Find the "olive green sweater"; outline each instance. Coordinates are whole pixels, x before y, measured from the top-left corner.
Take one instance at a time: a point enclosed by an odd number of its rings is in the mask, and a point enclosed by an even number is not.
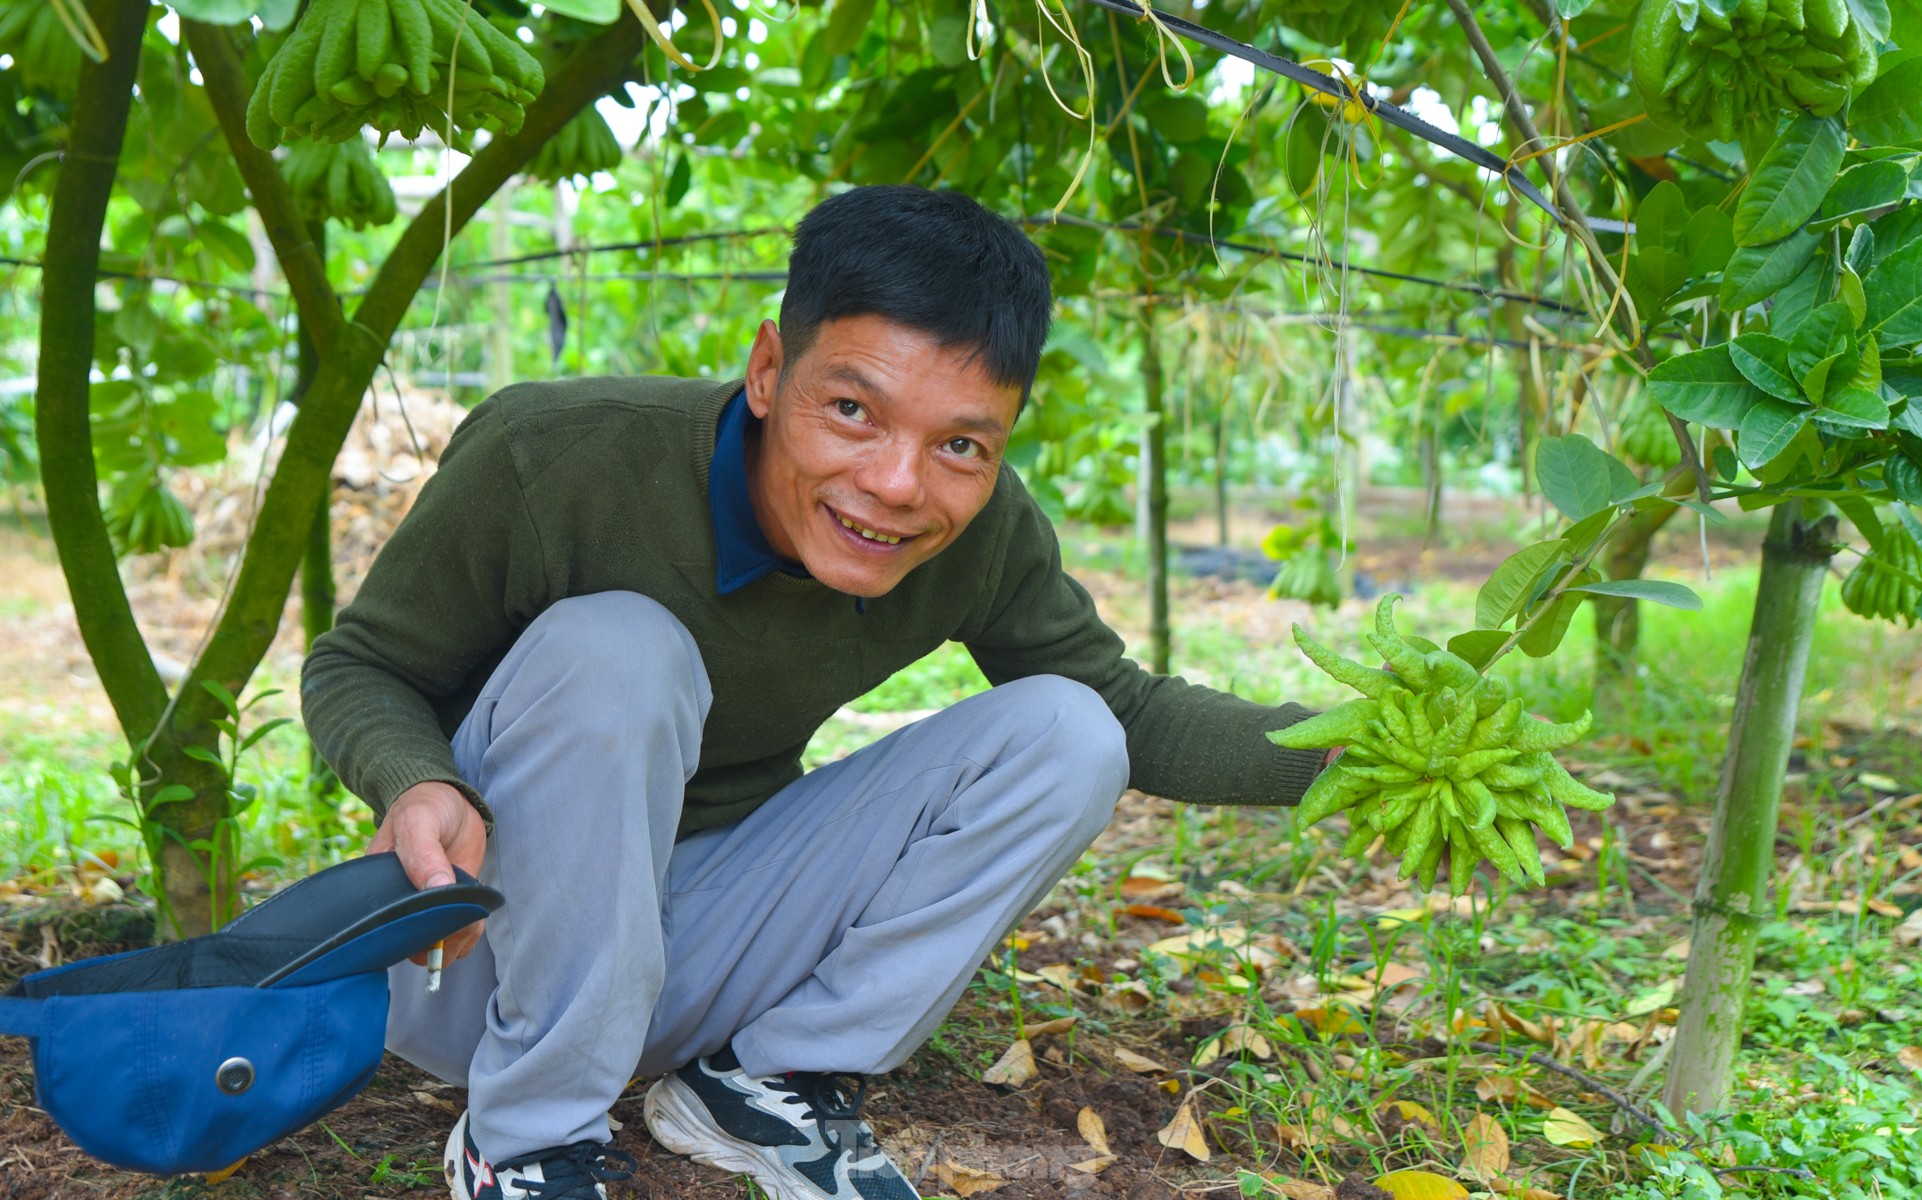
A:
[[[859,612],[850,598],[811,579],[778,572],[725,596],[717,593],[715,543],[706,491],[719,413],[741,384],[650,377],[585,379],[509,387],[472,411],[333,631],[318,640],[302,674],[303,715],[315,745],[348,786],[381,814],[400,792],[421,781],[444,780],[486,806],[456,772],[448,740],[519,633],[548,606],[570,596],[625,589],[655,598],[691,630],[714,689],[696,773],[685,796],[682,831],[736,821],[801,774],[800,755],[815,729],[835,711],[950,639],[965,644],[990,682],[1053,673],[1083,682],[1103,696],[1127,732],[1133,786],[1165,797],[1203,803],[1293,804],[1319,769],[1320,753],[1280,750],[1262,736],[1309,714],[1293,704],[1273,709],[1137,667],[1081,586],[1064,573],[1053,529],[1010,468],[1003,467],[990,501],[956,542]]]

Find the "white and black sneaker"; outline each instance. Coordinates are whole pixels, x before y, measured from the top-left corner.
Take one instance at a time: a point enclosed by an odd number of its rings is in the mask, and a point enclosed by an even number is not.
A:
[[[761,1078],[747,1075],[729,1047],[670,1073],[650,1089],[643,1104],[647,1126],[659,1145],[709,1166],[750,1176],[772,1200],[919,1200],[908,1180],[887,1157],[858,1115],[867,1084],[859,1075],[803,1073]]]
[[[607,1200],[605,1183],[628,1180],[637,1168],[637,1160],[604,1144],[588,1141],[543,1150],[498,1163],[487,1162],[468,1132],[468,1114],[463,1112],[450,1134],[444,1153],[444,1170],[453,1200]]]

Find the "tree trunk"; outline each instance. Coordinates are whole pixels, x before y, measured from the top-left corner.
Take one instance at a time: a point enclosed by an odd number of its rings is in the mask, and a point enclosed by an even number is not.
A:
[[[1770,910],[1769,890],[1782,784],[1788,762],[1824,576],[1834,552],[1835,518],[1791,500],[1775,508],[1764,547],[1752,623],[1731,729],[1730,742],[1695,897],[1687,975],[1663,1101],[1676,1113],[1725,1109],[1730,1099],[1759,927]]]
[[[334,623],[336,592],[331,554],[331,490],[330,486],[316,509],[300,569],[304,645],[310,652],[316,639],[330,630]],[[304,321],[297,320],[298,373],[295,388],[296,405],[304,398],[320,367],[320,357]],[[315,222],[310,227],[312,240],[325,261],[325,222]]]
[[[1633,681],[1639,633],[1639,603],[1630,597],[1597,596],[1592,599],[1596,641],[1594,709],[1598,714],[1621,711]],[[1603,558],[1608,580],[1640,579],[1647,563],[1655,537],[1682,507],[1678,504],[1659,505],[1636,514],[1608,543]]]
[[[1145,406],[1148,421],[1143,442],[1143,479],[1146,491],[1149,610],[1150,669],[1159,674],[1169,674],[1171,657],[1169,619],[1165,434],[1165,382],[1152,304],[1141,307],[1143,347],[1142,372]]]

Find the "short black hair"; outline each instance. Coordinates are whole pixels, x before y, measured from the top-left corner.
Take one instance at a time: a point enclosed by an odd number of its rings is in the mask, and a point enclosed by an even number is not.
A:
[[[899,185],[859,186],[826,199],[807,213],[795,231],[780,319],[783,348],[789,362],[807,352],[823,322],[870,314],[932,335],[943,347],[968,347],[997,385],[1019,387],[1024,403],[1035,379],[1052,316],[1051,286],[1043,253],[1017,226],[962,193]]]

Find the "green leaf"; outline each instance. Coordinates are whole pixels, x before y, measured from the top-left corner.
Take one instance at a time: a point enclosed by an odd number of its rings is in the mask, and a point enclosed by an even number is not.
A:
[[[169,0],[169,6],[184,18],[209,24],[224,25],[236,24],[253,16],[263,5],[257,0]]]
[[[1744,417],[1737,434],[1737,446],[1742,462],[1753,470],[1766,465],[1787,448],[1810,418],[1809,410],[1770,397],[1753,406]]]
[[[836,58],[852,51],[867,28],[876,5],[874,0],[836,0],[830,13],[825,35],[825,51]]]
[[[1680,418],[1717,428],[1735,429],[1749,409],[1766,396],[1734,366],[1727,343],[1672,358],[1658,365],[1649,375],[1649,391],[1659,404]]]
[[[1872,40],[1879,42],[1888,40],[1892,30],[1892,17],[1888,0],[1846,0],[1852,23],[1861,25]]]
[[[1887,460],[1883,468],[1883,479],[1891,494],[1909,505],[1922,506],[1922,467],[1915,460],[1898,453]]]
[[[1207,136],[1208,104],[1198,96],[1164,91],[1152,91],[1138,103],[1138,108],[1158,133],[1169,142],[1178,145],[1195,142]],[[1211,157],[1207,166],[1211,176],[1215,165]]]
[[[204,746],[196,745],[187,745],[182,748],[182,752],[189,758],[222,766],[223,761],[216,752]]]
[[[1846,305],[1838,301],[1831,301],[1815,309],[1796,330],[1789,344],[1789,369],[1798,377],[1806,376],[1824,361],[1852,352],[1855,347],[1853,318]],[[1820,393],[1815,388],[1807,391],[1811,399],[1820,399]]]
[[[1769,334],[1749,333],[1735,338],[1729,345],[1730,361],[1749,382],[1774,397],[1793,402],[1803,402],[1802,393],[1790,369],[1790,344]]]
[[[1624,492],[1633,490],[1639,482],[1631,470],[1580,433],[1540,439],[1536,445],[1535,465],[1538,481],[1546,498],[1569,519],[1579,522],[1609,507],[1611,499]]]
[[[1517,642],[1517,647],[1530,657],[1537,658],[1547,657],[1561,644],[1584,597],[1570,590],[1557,597],[1552,608],[1533,623]],[[1594,579],[1598,577],[1594,569],[1584,569],[1583,579]]]
[[[1733,231],[1738,246],[1754,247],[1776,242],[1802,227],[1819,208],[1842,168],[1848,139],[1841,122],[1833,117],[1819,118],[1805,114],[1791,122],[1758,164],[1747,187],[1742,193],[1733,216]]]
[[[609,25],[618,20],[623,10],[622,0],[544,0],[543,6],[545,10],[592,24]]]
[[[1842,174],[1823,201],[1816,227],[1821,232],[1843,220],[1900,202],[1907,188],[1909,175],[1904,165],[1894,160],[1885,159],[1860,165]]]
[[[1867,321],[1866,296],[1861,277],[1851,268],[1844,264],[1838,273],[1837,288],[1838,302],[1843,304],[1848,310],[1853,327],[1858,329]]]
[[[1615,517],[1615,512],[1605,509],[1571,525],[1561,533],[1562,539],[1567,542],[1572,554],[1579,556],[1587,551]],[[1617,502],[1624,497],[1616,497]]]
[[[1876,430],[1888,428],[1889,420],[1889,406],[1880,396],[1865,389],[1851,386],[1842,388],[1827,398],[1813,414],[1823,426],[1836,430]]]
[[[1745,247],[1736,250],[1725,269],[1719,296],[1721,306],[1726,313],[1736,313],[1768,297],[1796,278],[1811,263],[1822,237],[1803,226],[1781,240],[1765,245]]]
[[[1291,188],[1297,196],[1310,197],[1314,195],[1315,183],[1323,163],[1322,143],[1326,128],[1323,122],[1314,118],[1315,110],[1311,105],[1299,111],[1289,127],[1285,138],[1284,155],[1285,173]]]
[[[144,811],[149,813],[158,808],[192,799],[196,793],[192,787],[182,784],[173,784],[161,788],[150,797],[144,807]]]
[[[1868,312],[1867,325],[1884,347],[1910,346],[1922,340],[1922,237],[1918,237],[1885,256],[1864,279],[1864,287]]]
[[[1672,182],[1662,181],[1656,185],[1641,202],[1634,215],[1635,229],[1633,239],[1636,250],[1664,249],[1673,250],[1680,246],[1684,228],[1690,218],[1687,203],[1680,188]]]
[[[236,753],[243,753],[252,747],[263,738],[278,728],[292,723],[292,718],[283,717],[274,719],[264,723],[249,734],[240,744]]]
[[[1555,8],[1559,16],[1565,21],[1580,15],[1590,7],[1594,0],[1555,0]]]
[[[1669,581],[1642,579],[1637,578],[1605,581],[1581,585],[1573,590],[1594,594],[1614,596],[1647,601],[1689,611],[1700,611],[1703,606],[1700,597],[1685,585]]]
[[[1478,670],[1484,667],[1510,636],[1509,631],[1498,629],[1476,629],[1457,635],[1448,641],[1446,649],[1467,661]]]
[[[1683,232],[1682,249],[1688,261],[1688,271],[1693,276],[1705,276],[1724,269],[1736,249],[1731,220],[1726,212],[1712,205],[1700,209],[1691,215]]]
[[[1853,101],[1850,107],[1849,132],[1864,146],[1900,146],[1922,141],[1922,57],[1901,63],[1885,72]]]
[[[202,688],[219,700],[231,717],[238,717],[240,711],[234,696],[227,688],[217,681],[213,680],[202,680]]]
[[[1519,550],[1503,561],[1479,591],[1476,603],[1476,626],[1486,629],[1499,628],[1534,595],[1536,580],[1566,554],[1567,543],[1559,538],[1536,543]]]

